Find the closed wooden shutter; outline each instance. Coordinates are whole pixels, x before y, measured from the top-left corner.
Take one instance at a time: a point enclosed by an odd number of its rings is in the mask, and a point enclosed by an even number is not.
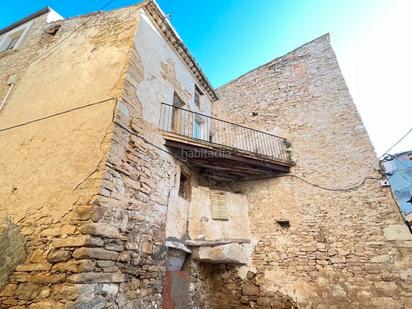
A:
[[[227,209],[226,196],[224,192],[215,191],[210,193],[211,206],[212,218],[214,220],[228,220],[228,213]]]

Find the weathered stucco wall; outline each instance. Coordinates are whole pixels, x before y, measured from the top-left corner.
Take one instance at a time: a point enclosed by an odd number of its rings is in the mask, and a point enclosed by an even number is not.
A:
[[[195,78],[187,66],[165,39],[146,12],[142,9],[140,12],[140,23],[136,35],[135,46],[136,58],[141,68],[142,74],[136,84],[134,91],[137,99],[142,106],[143,117],[150,129],[153,130],[152,134],[159,134],[158,130],[161,110],[161,103],[173,104],[173,96],[175,92],[181,97],[186,104],[184,108],[210,115],[211,109],[210,99],[205,95],[201,96],[201,103],[199,108],[194,102],[195,84],[199,85]],[[189,201],[179,196],[178,193],[179,181],[178,176],[180,173],[181,167],[175,164],[175,177],[172,190],[169,197],[167,214],[168,218],[166,226],[166,238],[183,242],[187,234],[187,219],[189,208]],[[157,145],[163,147],[163,139],[159,139]],[[195,176],[191,181],[195,183]],[[185,172],[190,173],[189,169]]]
[[[206,95],[202,95],[200,107],[196,106],[194,102],[195,83],[201,89],[199,85],[191,72],[165,39],[144,11],[141,11],[141,21],[136,38],[136,48],[145,69],[144,74],[144,78],[137,88],[137,94],[142,105],[143,103],[144,119],[156,126],[159,126],[161,103],[173,105],[173,95],[175,91],[186,104],[184,108],[210,115],[211,111],[210,99]]]
[[[0,141],[6,150],[1,154],[0,165],[9,177],[1,179],[3,217],[10,218],[21,230],[25,238],[28,258],[23,265],[18,265],[0,294],[1,306],[26,305],[34,308],[63,307],[114,307],[127,308],[160,306],[166,259],[166,218],[169,201],[176,200],[175,207],[179,207],[178,189],[180,165],[168,154],[158,128],[158,112],[162,101],[172,103],[174,90],[193,108],[195,81],[189,69],[171,48],[142,8],[137,6],[106,13],[100,13],[59,22],[62,28],[53,36],[44,34],[45,21],[37,27],[30,51],[40,54],[52,47],[50,52],[19,73],[19,80],[1,116],[3,128],[34,119],[73,109],[69,112],[2,132]],[[15,73],[11,67],[14,57],[3,62],[8,71],[2,79],[4,85],[9,75]],[[203,98],[202,111],[210,113],[210,105],[207,98]],[[81,106],[112,97],[117,99],[82,108]],[[19,262],[14,259],[10,261],[10,270]],[[151,115],[145,122],[143,115]]]
[[[190,109],[210,114],[210,102],[205,94],[199,110],[194,103],[195,79],[189,69],[167,42],[143,8],[137,6],[106,13],[100,13],[58,22],[62,28],[54,35],[44,32],[46,21],[44,16],[36,19],[23,49],[0,54],[0,95],[6,94],[8,77],[18,71],[18,81],[0,117],[1,129],[40,118],[47,118],[0,132],[0,219],[6,221],[0,229],[0,260],[7,260],[2,269],[0,300],[1,307],[58,308],[149,308],[161,306],[163,282],[168,256],[165,240],[183,242],[187,239],[251,238],[252,255],[248,266],[203,265],[189,257],[182,269],[190,272],[190,303],[193,308],[212,307],[282,307],[331,308],[366,307],[405,308],[411,305],[412,262],[411,258],[412,239],[387,189],[381,188],[376,180],[370,180],[353,190],[327,191],[290,177],[228,184],[208,183],[170,155],[158,127],[161,102],[172,104],[174,91],[178,93]],[[215,114],[221,118],[287,137],[292,144],[294,166],[291,173],[327,187],[344,188],[358,184],[367,176],[380,177],[373,167],[377,163],[374,152],[340,72],[327,36],[322,37],[231,82],[220,89],[222,100],[215,105]],[[230,194],[229,211],[234,220],[215,224],[210,219],[206,185],[242,194]],[[179,198],[179,176],[182,169],[192,177],[192,199]],[[289,220],[291,226],[279,225],[279,221]],[[48,55],[31,62],[50,48]],[[11,239],[16,250],[9,254]]]
[[[412,239],[387,188],[382,188],[377,180],[369,179],[363,185],[347,191],[329,191],[318,188],[291,177],[238,183],[232,188],[244,192],[248,197],[251,234],[256,243],[247,275],[243,277],[244,269],[233,268],[226,271],[215,270],[216,283],[214,297],[215,306],[234,305],[238,307],[257,305],[264,308],[277,303],[282,296],[292,300],[303,308],[406,308],[411,306],[412,276],[411,251]],[[221,98],[214,106],[214,114],[219,117],[267,131],[281,134],[291,142],[293,159],[297,163],[290,172],[313,183],[332,188],[346,188],[356,186],[368,176],[379,178],[379,174],[373,168],[378,165],[375,153],[348,91],[327,36],[323,36],[301,47],[290,53],[256,69],[225,85],[218,90]],[[277,220],[290,220],[290,227],[278,225]]]
[[[5,107],[0,113],[1,129],[27,123],[21,126],[0,132],[0,209],[0,220],[8,219],[20,229],[26,243],[26,261],[17,267],[8,280],[9,284],[0,292],[1,308],[22,304],[31,308],[57,308],[87,301],[78,296],[84,292],[91,294],[85,284],[93,278],[80,277],[76,273],[94,269],[93,255],[112,259],[116,251],[87,253],[88,249],[73,251],[78,246],[98,246],[104,242],[99,238],[90,238],[91,227],[82,227],[82,218],[95,200],[95,196],[102,193],[99,188],[102,175],[101,162],[105,160],[111,135],[113,111],[116,100],[122,93],[125,70],[136,24],[135,7],[110,12],[94,14],[57,22],[61,27],[55,35],[46,34],[46,15],[35,20],[23,48],[0,54],[1,59],[0,68],[3,94],[9,76],[17,73],[18,80]],[[104,277],[119,282],[113,269]],[[101,293],[109,293],[104,286],[100,286]],[[97,282],[102,282],[102,276],[93,279]],[[104,100],[101,104],[83,106]]]
[[[212,218],[210,194],[211,188],[199,186],[192,189],[192,199],[190,204],[188,233],[191,240],[221,240],[250,239],[248,212],[248,205],[245,196],[241,194],[236,194],[231,192],[223,191],[225,195],[227,208],[228,220],[215,220]]]
[[[194,259],[202,262],[221,263],[239,263],[243,264],[248,262],[250,257],[250,236],[248,212],[248,203],[245,195],[235,193],[228,191],[216,190],[224,195],[224,204],[227,211],[227,220],[221,220],[213,218],[212,211],[212,203],[210,193],[217,191],[208,187],[201,186],[197,186],[192,189],[192,197],[189,209],[187,234],[189,239],[194,243],[200,244],[192,247]],[[224,241],[226,243],[218,243]]]
[[[177,76],[175,68],[166,74],[161,74],[143,59],[156,58],[157,49],[144,47],[151,44],[150,36],[141,34],[147,31],[158,31],[142,8],[136,13],[139,20],[133,46],[131,50],[122,95],[114,115],[112,137],[107,159],[104,163],[104,172],[99,195],[94,198],[92,204],[77,211],[78,220],[82,222],[82,230],[103,241],[92,248],[82,248],[78,255],[87,261],[96,261],[96,265],[79,274],[75,279],[78,283],[87,284],[87,294],[76,300],[77,304],[126,308],[156,308],[161,306],[163,282],[167,259],[166,238],[167,224],[177,225],[182,223],[182,218],[175,216],[176,221],[167,219],[169,206],[182,207],[181,200],[178,196],[179,175],[181,167],[164,146],[164,140],[153,118],[145,119],[147,104],[156,104],[155,108],[160,108],[160,102],[151,96],[145,97],[141,88],[142,83],[149,83],[145,87],[152,86],[157,89],[156,96],[172,98],[175,90],[183,89],[183,82]],[[161,37],[155,37],[161,43],[159,48],[165,48],[165,40]],[[178,60],[173,50],[169,50],[168,58]],[[168,236],[183,241],[177,233]],[[184,74],[188,74],[189,69],[182,67]],[[175,64],[169,61],[171,69]],[[156,71],[156,75],[146,73]]]
[[[171,195],[169,198],[167,213],[166,230],[166,238],[170,241],[177,241],[183,244],[187,236],[187,224],[189,209],[190,201],[182,197],[177,194],[177,190],[175,189]],[[174,188],[179,188],[179,179],[177,176],[174,183]],[[181,170],[177,170],[176,175],[179,175],[180,171]]]

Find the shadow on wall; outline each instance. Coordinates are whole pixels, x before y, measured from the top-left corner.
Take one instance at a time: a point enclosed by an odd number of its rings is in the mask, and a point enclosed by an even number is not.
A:
[[[20,231],[20,227],[12,223],[7,217],[0,226],[0,289],[4,287],[8,281],[9,276],[13,271],[16,266],[24,262],[26,258],[26,241],[24,237]]]

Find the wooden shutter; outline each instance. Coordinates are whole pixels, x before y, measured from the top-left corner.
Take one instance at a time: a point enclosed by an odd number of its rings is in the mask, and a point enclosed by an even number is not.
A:
[[[211,207],[212,219],[215,220],[228,220],[228,213],[227,209],[226,196],[224,192],[215,191],[210,193]]]

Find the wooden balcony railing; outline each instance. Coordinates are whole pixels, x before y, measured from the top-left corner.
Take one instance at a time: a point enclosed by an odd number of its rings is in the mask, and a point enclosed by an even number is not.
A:
[[[290,155],[287,149],[287,144],[286,139],[264,132],[233,123],[203,114],[164,103],[161,104],[160,127],[162,130],[170,132],[197,140],[240,150],[254,155],[254,156],[277,160],[291,165]]]

